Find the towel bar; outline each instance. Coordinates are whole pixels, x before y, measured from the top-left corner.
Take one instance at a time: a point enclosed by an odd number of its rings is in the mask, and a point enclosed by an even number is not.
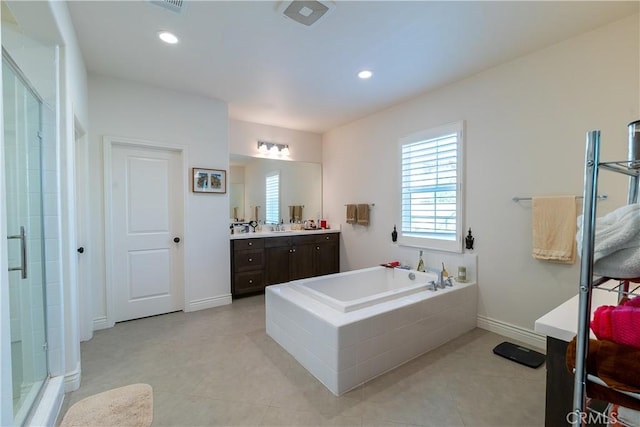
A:
[[[528,201],[532,200],[532,197],[521,197],[516,196],[512,197],[512,202]],[[609,197],[605,194],[603,194],[596,197],[600,200],[605,200]],[[579,199],[581,199],[584,197],[582,196],[575,196]]]

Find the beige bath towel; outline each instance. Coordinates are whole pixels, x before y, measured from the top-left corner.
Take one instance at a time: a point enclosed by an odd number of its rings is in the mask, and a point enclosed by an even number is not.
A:
[[[294,205],[293,208],[293,217],[294,221],[302,221],[303,214],[303,210],[304,206],[302,205]]]
[[[369,217],[370,219],[369,210],[369,205],[367,204],[358,204],[357,207],[357,223],[360,225],[368,226],[369,224]]]
[[[357,206],[354,204],[347,204],[346,207],[346,223],[351,224],[355,224],[357,220]]]
[[[576,255],[575,242],[577,209],[575,196],[558,196],[554,197],[533,197],[532,202],[532,216],[533,258],[541,260],[570,264],[574,264]]]

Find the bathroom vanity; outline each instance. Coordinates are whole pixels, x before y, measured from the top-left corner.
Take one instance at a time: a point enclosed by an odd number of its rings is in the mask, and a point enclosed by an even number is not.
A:
[[[313,230],[311,231],[290,231],[282,232],[244,233],[231,235],[230,243],[231,265],[231,286],[232,296],[236,297],[263,291],[266,286],[306,278],[339,272],[339,230]]]

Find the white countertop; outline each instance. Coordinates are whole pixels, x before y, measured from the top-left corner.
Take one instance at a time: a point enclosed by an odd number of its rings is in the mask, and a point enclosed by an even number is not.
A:
[[[577,334],[579,296],[577,295],[570,299],[538,319],[535,322],[534,330],[539,333],[568,342],[572,340]],[[617,305],[618,293],[595,289],[592,292],[591,319],[596,308],[603,305]],[[611,281],[601,285],[601,287],[612,286],[616,286],[618,281]],[[595,338],[592,332],[590,337]]]
[[[317,229],[315,230],[291,230],[275,232],[273,231],[265,231],[242,233],[235,233],[230,235],[231,240],[241,239],[258,238],[282,237],[285,236],[296,236],[314,234],[340,233],[340,229]]]

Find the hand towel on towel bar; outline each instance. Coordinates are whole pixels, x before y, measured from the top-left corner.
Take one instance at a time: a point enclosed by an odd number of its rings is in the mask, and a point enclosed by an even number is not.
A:
[[[532,256],[537,259],[568,264],[574,264],[576,255],[574,237],[576,233],[576,220],[577,212],[575,196],[558,196],[554,197],[532,197],[532,224],[533,246]]]
[[[346,223],[351,224],[355,224],[357,220],[357,206],[354,204],[347,204],[346,207]]]
[[[358,204],[357,207],[357,223],[360,225],[368,226],[369,224],[369,205],[367,204]]]

